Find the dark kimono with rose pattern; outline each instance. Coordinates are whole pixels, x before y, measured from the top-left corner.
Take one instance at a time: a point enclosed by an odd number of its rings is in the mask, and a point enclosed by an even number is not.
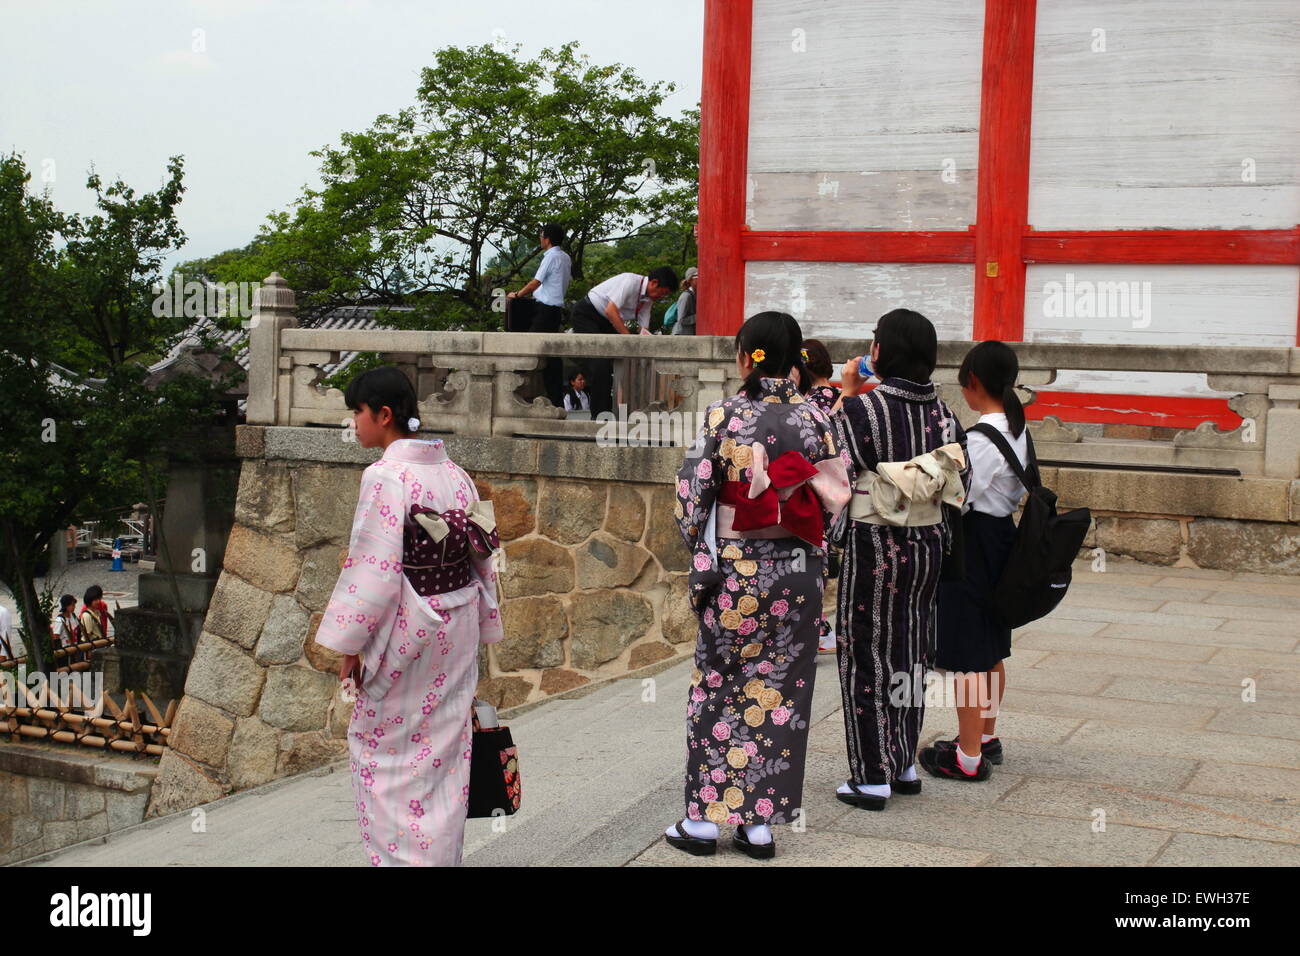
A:
[[[809,528],[792,517],[800,494],[804,516],[819,513],[821,527],[834,534],[844,519],[849,492],[847,472],[826,413],[803,399],[790,380],[763,378],[757,399],[741,394],[709,405],[702,432],[678,473],[676,515],[683,537],[691,551],[690,600],[701,621],[688,704],[685,809],[690,819],[736,824],[794,822],[800,807],[823,592],[824,536],[814,542],[792,535],[787,527]],[[743,517],[748,501],[769,484],[782,501],[780,523],[751,529]],[[803,477],[800,488],[780,487],[791,466]],[[716,507],[715,562],[706,531]]]

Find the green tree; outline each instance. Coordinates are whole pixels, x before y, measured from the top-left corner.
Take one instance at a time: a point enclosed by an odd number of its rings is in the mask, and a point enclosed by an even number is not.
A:
[[[7,277],[0,289],[0,391],[6,402],[5,442],[0,447],[0,578],[18,598],[24,641],[39,668],[48,665],[48,623],[40,611],[34,581],[36,566],[48,540],[81,510],[139,500],[171,456],[183,455],[215,410],[216,392],[234,382],[211,383],[186,376],[150,387],[147,360],[164,353],[175,342],[185,318],[161,319],[153,315],[151,291],[164,257],[183,240],[174,215],[181,195],[181,159],[170,161],[171,178],[159,191],[139,196],[119,180],[104,190],[93,172],[87,184],[96,194],[98,213],[87,217],[61,215],[47,198],[29,192],[30,175],[19,156],[0,157],[0,271]]]
[[[416,311],[388,316],[394,325],[425,328],[495,328],[500,323],[498,293],[535,267],[537,231],[550,220],[567,228],[577,276],[583,275],[588,248],[634,236],[646,229],[693,221],[698,171],[698,110],[667,118],[660,112],[673,84],[645,82],[627,67],[595,65],[571,43],[529,59],[492,45],[438,50],[434,65],[423,70],[415,105],[392,115],[380,115],[367,131],[343,134],[340,144],[313,152],[321,161],[322,189],[308,189],[292,209],[271,215],[258,238],[243,250],[182,266],[218,281],[258,280],[278,270],[297,292],[304,325],[335,306],[358,302],[414,305]]]

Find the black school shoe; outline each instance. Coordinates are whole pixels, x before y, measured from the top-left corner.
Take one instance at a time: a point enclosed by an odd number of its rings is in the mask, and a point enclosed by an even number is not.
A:
[[[972,782],[980,782],[988,779],[991,773],[990,761],[982,758],[974,774],[969,774],[962,770],[958,763],[956,747],[944,748],[932,746],[923,750],[917,760],[927,772],[936,777]]]
[[[999,738],[995,737],[991,740],[981,744],[981,752],[984,759],[994,764],[1001,764],[1003,760],[1003,747]],[[940,748],[956,749],[958,745],[958,739],[935,741],[934,746]]]
[[[666,834],[665,839],[672,846],[695,856],[714,855],[717,849],[717,840],[700,838],[692,836],[687,832],[679,821],[676,825],[678,835]]]
[[[775,857],[775,840],[765,844],[754,844],[750,842],[742,826],[736,826],[732,839],[733,845],[752,858],[757,859],[769,859]]]

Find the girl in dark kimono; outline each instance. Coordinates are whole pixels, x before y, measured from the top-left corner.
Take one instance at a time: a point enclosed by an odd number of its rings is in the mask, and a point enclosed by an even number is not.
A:
[[[793,369],[808,382],[801,358],[802,335],[795,320],[784,313],[764,312],[749,319],[736,337],[737,368],[745,383],[740,394],[709,405],[703,429],[679,470],[675,515],[693,558],[689,580],[691,605],[701,620],[688,705],[685,819],[666,830],[669,844],[697,855],[716,852],[719,823],[735,824],[734,844],[753,858],[769,858],[776,852],[769,826],[799,819],[822,598],[825,532],[840,518],[849,496],[848,478],[825,413],[804,399],[788,376]]]
[[[841,378],[843,394],[833,418],[839,438],[849,454],[854,492],[845,529],[837,620],[840,636],[838,663],[843,699],[850,778],[836,793],[842,801],[864,809],[883,810],[892,793],[919,794],[921,785],[914,763],[923,718],[925,670],[931,665],[935,635],[935,607],[941,564],[952,540],[951,515],[961,505],[969,482],[963,430],[930,379],[938,357],[935,327],[921,314],[900,308],[881,317],[874,332],[870,363],[882,383],[864,394],[859,356],[846,363]]]
[[[826,346],[818,339],[805,339],[802,354],[805,364],[811,374],[811,384],[805,398],[830,415],[841,394],[840,389],[831,384],[830,379],[834,372],[834,367]],[[818,654],[836,654],[837,640],[836,634],[830,623],[826,611],[835,607],[838,590],[837,586],[841,556],[837,547],[827,545],[827,581],[823,603],[823,617],[820,630]]]

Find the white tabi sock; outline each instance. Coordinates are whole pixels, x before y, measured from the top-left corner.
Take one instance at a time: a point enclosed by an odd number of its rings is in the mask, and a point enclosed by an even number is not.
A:
[[[756,845],[764,845],[772,842],[773,838],[769,825],[764,824],[755,824],[751,825],[743,825],[742,828],[750,843]]]
[[[972,776],[977,770],[983,755],[967,756],[959,747],[955,750],[960,769],[965,773]]]
[[[718,826],[710,821],[695,821],[688,818],[681,821],[682,827],[690,836],[700,839],[717,839],[719,832]],[[666,834],[672,836],[680,836],[675,825],[667,827]]]
[[[912,782],[917,780],[918,776],[915,765],[914,763],[900,773],[898,779],[903,782]]]
[[[882,785],[856,785],[856,792],[863,795],[868,795],[889,798],[892,794],[891,787],[887,784]],[[847,782],[836,789],[838,793],[847,794],[854,792],[853,787]]]

